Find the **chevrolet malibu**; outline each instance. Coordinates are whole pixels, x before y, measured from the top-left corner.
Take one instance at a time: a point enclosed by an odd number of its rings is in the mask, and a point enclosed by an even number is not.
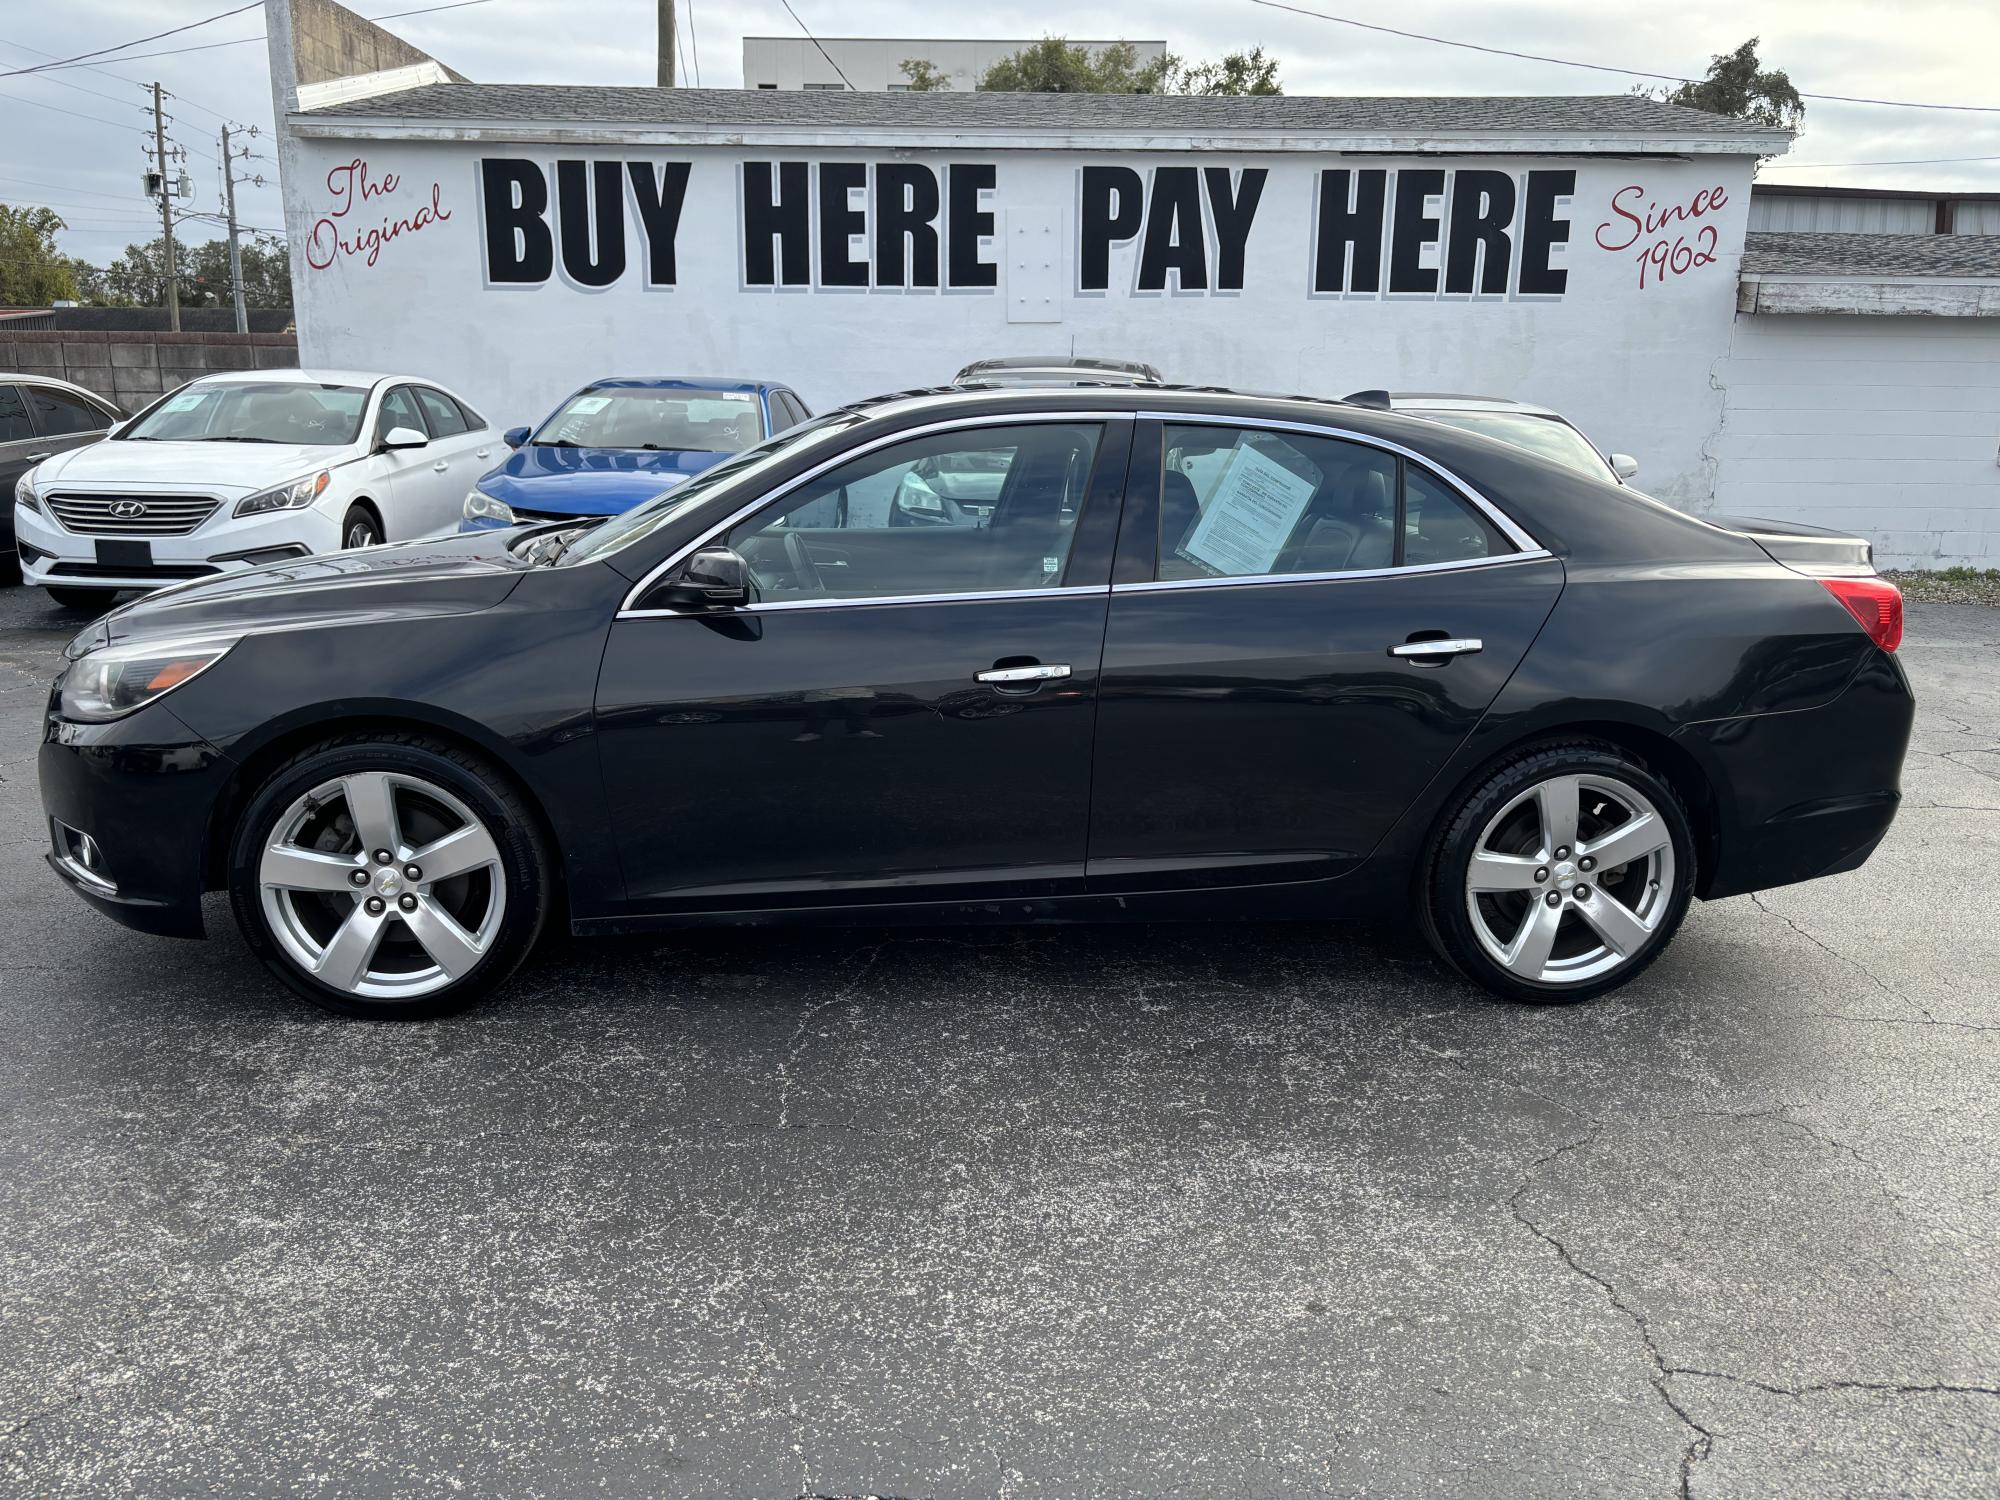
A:
[[[146,933],[200,936],[204,890],[226,890],[248,942],[279,980],[345,1014],[408,1018],[462,1005],[498,987],[553,920],[581,934],[724,922],[1411,917],[1447,962],[1500,997],[1575,1001],[1630,981],[1660,956],[1695,897],[1717,899],[1858,867],[1890,827],[1914,703],[1897,659],[1902,600],[1865,562],[1787,564],[1783,542],[1717,527],[1496,440],[1366,407],[1185,389],[1044,389],[906,394],[837,411],[750,448],[620,517],[372,549],[180,585],[111,613],[73,641],[49,702],[39,768],[54,870],[92,907]],[[898,526],[890,499],[925,465],[1000,476],[976,525]]]

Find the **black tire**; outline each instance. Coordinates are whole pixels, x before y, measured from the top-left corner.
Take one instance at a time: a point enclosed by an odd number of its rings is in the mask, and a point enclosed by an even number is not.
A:
[[[382,523],[370,507],[358,503],[350,506],[343,519],[341,527],[342,549],[349,550],[381,544],[384,540]]]
[[[110,608],[117,595],[117,590],[90,588],[45,586],[45,591],[53,603],[61,607],[96,615]]]
[[[1421,930],[1439,955],[1459,973],[1504,1000],[1527,1003],[1576,1003],[1631,982],[1663,953],[1687,913],[1697,875],[1693,827],[1683,801],[1672,786],[1627,749],[1602,741],[1577,739],[1530,745],[1510,756],[1449,805],[1439,817],[1419,880],[1417,907]],[[1654,898],[1660,902],[1651,933],[1607,973],[1558,983],[1531,981],[1505,967],[1486,950],[1475,927],[1468,894],[1469,864],[1489,823],[1523,793],[1555,776],[1586,775],[1622,784],[1643,796],[1658,814],[1669,837],[1673,859],[1672,878]],[[1545,900],[1548,887],[1542,886],[1527,900]],[[1593,934],[1582,931],[1569,942],[1587,941]],[[1623,869],[1609,878],[1628,878]]]
[[[290,988],[321,1007],[346,1016],[399,1020],[425,1019],[462,1009],[490,995],[510,977],[533,947],[546,921],[552,898],[552,869],[536,818],[512,783],[482,758],[457,747],[416,734],[380,732],[333,738],[302,750],[268,774],[246,804],[231,837],[227,884],[236,920],[253,952]],[[260,860],[279,820],[300,798],[338,777],[378,772],[415,778],[457,797],[490,830],[505,880],[503,908],[486,950],[470,970],[437,989],[409,998],[372,998],[330,985],[312,974],[274,933],[259,881]],[[385,927],[385,940],[415,941],[406,923],[400,928]]]

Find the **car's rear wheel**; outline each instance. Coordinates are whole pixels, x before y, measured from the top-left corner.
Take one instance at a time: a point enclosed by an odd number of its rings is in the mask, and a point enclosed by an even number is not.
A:
[[[1426,934],[1444,957],[1470,978],[1504,999],[1541,1002],[1582,1000],[1628,982],[1659,957],[1681,922],[1692,898],[1696,866],[1691,822],[1675,789],[1628,751],[1596,741],[1532,747],[1503,764],[1460,798],[1441,818],[1425,876],[1422,915]]]
[[[60,607],[95,614],[101,613],[110,607],[117,594],[116,590],[68,587],[47,587],[45,591],[51,600]]]
[[[459,1008],[486,996],[510,975],[532,947],[546,916],[551,878],[533,815],[503,778],[476,756],[420,736],[384,736],[328,742],[301,753],[268,776],[242,813],[231,848],[229,887],[237,920],[253,950],[287,984],[319,1005],[346,1015],[417,1019]]]

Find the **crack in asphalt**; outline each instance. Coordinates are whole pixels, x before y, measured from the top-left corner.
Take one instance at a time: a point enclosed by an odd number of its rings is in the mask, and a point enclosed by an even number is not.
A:
[[[1583,1136],[1563,1144],[1532,1163],[1507,1202],[1511,1215],[1527,1230],[1551,1249],[1567,1268],[1599,1288],[1612,1308],[1629,1320],[1638,1333],[1653,1371],[1647,1379],[1662,1401],[1694,1436],[1683,1448],[1680,1460],[1678,1493],[1682,1500],[1691,1500],[1693,1467],[1712,1453],[1714,1434],[1700,1423],[1678,1402],[1667,1386],[1672,1371],[1655,1340],[1646,1317],[1626,1302],[1612,1282],[1578,1261],[1566,1245],[1525,1213],[1520,1203],[1540,1173],[1562,1157],[1597,1145],[1605,1130],[1600,1123]]]
[[[867,977],[888,944],[886,940],[856,951],[865,955],[852,977],[830,996],[805,1008],[801,1013],[788,1044],[785,1057],[776,1067],[778,1082],[777,1115],[773,1128],[787,1128],[794,1067],[807,1047],[806,1032],[813,1019],[822,1012],[849,999]]]
[[[1751,892],[1750,900],[1757,909],[1783,922],[1792,930],[1832,957],[1860,973],[1891,998],[1918,1011],[1926,1021],[1935,1021],[1932,1012],[1921,1003],[1911,999],[1889,985],[1865,965],[1836,949],[1791,917],[1767,904],[1761,892]]]
[[[1666,1371],[1670,1376],[1718,1380],[1751,1388],[1770,1394],[1801,1400],[1813,1395],[1853,1391],[1901,1395],[1974,1395],[2000,1398],[2000,1387],[1949,1383],[1909,1383],[1840,1379],[1793,1387],[1779,1385],[1749,1377],[1689,1367],[1671,1367]]]

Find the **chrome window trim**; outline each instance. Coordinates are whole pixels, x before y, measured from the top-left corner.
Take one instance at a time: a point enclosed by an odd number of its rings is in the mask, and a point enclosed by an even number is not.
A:
[[[1119,583],[1112,586],[1112,593],[1158,592],[1223,587],[1257,587],[1336,582],[1455,572],[1550,559],[1554,555],[1540,546],[1527,550],[1486,557],[1424,564],[1334,572],[1240,575]]]
[[[1104,423],[1135,420],[1132,412],[1104,411],[1041,411],[956,418],[898,430],[830,457],[775,489],[765,492],[696,537],[649,571],[627,592],[614,618],[677,617],[690,614],[705,616],[784,608],[848,606],[971,599],[975,596],[964,592],[894,597],[789,601],[743,606],[731,611],[705,610],[640,609],[635,602],[664,575],[718,537],[811,480],[840,465],[891,444],[942,432],[992,426],[1015,426],[1033,423]],[[1027,597],[1074,592],[1109,592],[1104,585],[991,592],[978,597]]]
[[[1327,437],[1392,453],[1418,464],[1466,498],[1522,552],[1544,550],[1538,541],[1470,484],[1428,456],[1388,439],[1327,424],[1284,419],[1265,419],[1246,415],[1144,410],[1137,414],[1142,419],[1177,425],[1218,425],[1247,430],[1287,431]]]
[[[1080,585],[1010,590],[973,591],[950,593],[770,601],[739,606],[729,610],[697,610],[653,609],[621,611],[618,618],[693,617],[712,618],[720,614],[745,614],[883,606],[1016,600],[1063,596],[1107,595],[1112,591],[1108,585]]]

